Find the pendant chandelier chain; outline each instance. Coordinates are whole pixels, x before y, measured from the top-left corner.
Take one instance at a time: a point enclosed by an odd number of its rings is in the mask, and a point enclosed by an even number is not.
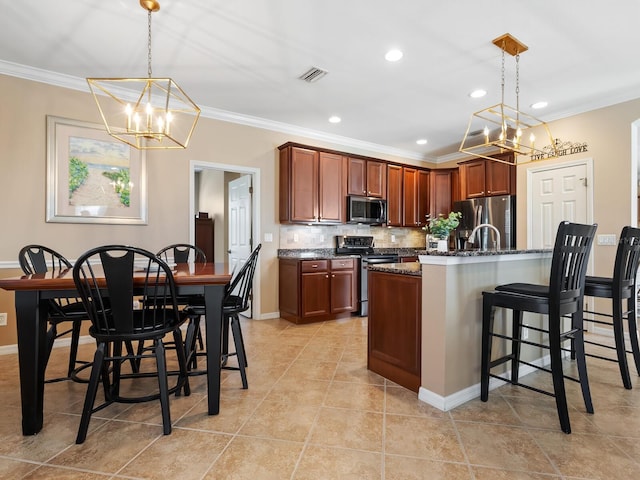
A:
[[[501,100],[502,104],[504,104],[504,100],[505,80],[505,45],[503,41],[502,50],[502,55],[501,76]]]
[[[516,90],[515,88],[516,96],[516,109],[518,112],[520,111],[519,106],[519,61],[520,57],[519,53],[517,54],[516,55]]]
[[[152,78],[152,55],[151,44],[152,40],[151,19],[152,11],[148,9],[148,78]]]

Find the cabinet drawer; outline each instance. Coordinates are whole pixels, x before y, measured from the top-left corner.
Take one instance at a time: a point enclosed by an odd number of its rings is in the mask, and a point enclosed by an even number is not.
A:
[[[328,270],[328,260],[306,260],[301,262],[301,272],[307,272],[324,271]]]
[[[355,259],[351,258],[347,258],[349,259],[332,259],[331,262],[331,269],[333,270],[346,269],[353,270],[354,266]]]

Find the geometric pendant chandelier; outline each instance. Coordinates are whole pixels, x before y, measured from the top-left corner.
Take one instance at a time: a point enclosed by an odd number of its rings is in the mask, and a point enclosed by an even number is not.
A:
[[[175,149],[186,148],[200,116],[200,109],[171,78],[152,78],[151,59],[151,13],[159,10],[159,3],[154,0],[140,0],[140,4],[148,13],[148,78],[87,78],[88,84],[109,135],[137,149]]]
[[[546,123],[519,110],[519,56],[529,48],[514,37],[507,33],[493,40],[493,44],[502,49],[501,92],[502,96],[501,103],[472,114],[464,137],[460,146],[459,151],[470,155],[503,163],[515,163],[518,155],[525,155],[530,157],[544,154],[544,158],[557,156],[555,144],[548,127]],[[516,61],[516,104],[515,108],[505,104],[505,52],[514,56]],[[501,160],[491,156],[495,154],[509,152],[514,153],[512,162]],[[542,150],[543,145],[552,152]]]

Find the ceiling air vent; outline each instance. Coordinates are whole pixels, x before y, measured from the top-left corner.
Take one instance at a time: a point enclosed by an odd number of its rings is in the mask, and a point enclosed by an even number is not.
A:
[[[298,77],[300,79],[308,83],[312,83],[318,81],[328,73],[327,71],[317,67],[313,67]]]

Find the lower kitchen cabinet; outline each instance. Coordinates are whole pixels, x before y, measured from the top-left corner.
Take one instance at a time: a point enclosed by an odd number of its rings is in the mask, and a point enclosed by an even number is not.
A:
[[[286,258],[280,258],[279,263],[279,305],[281,317],[298,324],[329,320],[344,316],[348,316],[357,311],[358,305],[358,258],[323,259],[317,260],[305,260]]]
[[[421,309],[421,301],[422,277],[376,271],[369,271],[368,354],[368,369],[417,393],[421,383]]]

